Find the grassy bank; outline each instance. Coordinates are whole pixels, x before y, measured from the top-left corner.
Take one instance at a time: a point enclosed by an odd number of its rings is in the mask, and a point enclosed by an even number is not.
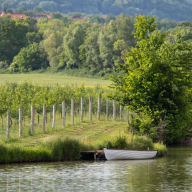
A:
[[[114,120],[106,121],[107,120],[100,121],[96,121],[91,122],[87,122],[79,123],[74,126],[69,125],[64,128],[59,128],[54,131],[50,128],[48,128],[45,134],[41,133],[37,130],[32,134],[27,130],[24,130],[25,133],[23,137],[20,138],[15,136],[9,139],[2,137],[0,139],[0,163],[22,162],[45,161],[77,160],[81,159],[80,158],[80,152],[83,150],[90,150],[101,149],[104,147],[127,148],[134,149],[147,149],[148,147],[151,149],[157,148],[158,152],[158,156],[166,155],[166,147],[161,144],[153,144],[151,140],[145,136],[138,136],[127,132],[127,123],[124,121],[112,121]]]

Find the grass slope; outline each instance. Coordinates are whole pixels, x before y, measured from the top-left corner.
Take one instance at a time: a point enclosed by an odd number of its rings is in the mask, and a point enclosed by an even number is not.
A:
[[[60,127],[56,127],[55,131],[51,128],[51,124],[49,127],[46,127],[46,132],[44,135],[42,132],[42,127],[36,128],[34,133],[30,136],[29,130],[26,126],[23,131],[23,136],[20,138],[18,137],[19,133],[19,129],[15,127],[10,130],[11,134],[10,133],[11,137],[10,139],[6,139],[6,130],[1,128],[0,133],[0,140],[4,142],[5,143],[14,143],[15,145],[19,145],[25,147],[36,147],[41,143],[52,138],[59,136],[66,138],[64,137],[69,137],[75,139],[77,139],[85,143],[89,143],[91,145],[95,145],[99,144],[105,139],[115,136],[119,134],[119,132],[124,132],[127,126],[127,122],[125,121],[103,120],[101,121],[95,120],[93,121],[85,121],[82,123],[78,123],[74,126],[69,124],[64,128]]]
[[[111,84],[111,81],[107,80],[97,79],[92,78],[76,77],[58,74],[0,74],[0,84],[12,83],[13,82],[17,83],[21,83],[25,81],[34,83],[35,84],[54,85],[79,85],[83,84],[89,86],[96,85],[107,86]]]

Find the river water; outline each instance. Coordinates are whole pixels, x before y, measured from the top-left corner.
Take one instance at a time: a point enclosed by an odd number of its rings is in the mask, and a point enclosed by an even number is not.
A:
[[[192,191],[192,146],[177,146],[169,148],[167,157],[148,160],[138,160],[116,161],[99,161],[95,162],[91,161],[87,162],[83,161],[71,162],[43,163],[18,164],[4,165],[0,165],[0,191],[3,192],[20,191],[39,192],[43,191],[52,192],[64,192],[62,191],[71,192],[95,192],[99,191],[114,192],[128,191],[139,192],[170,191]]]

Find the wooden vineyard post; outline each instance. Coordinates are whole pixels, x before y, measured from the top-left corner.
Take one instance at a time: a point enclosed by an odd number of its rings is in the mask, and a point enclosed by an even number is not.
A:
[[[98,111],[97,116],[98,120],[100,120],[100,116],[101,104],[101,97],[98,97]]]
[[[113,103],[113,118],[115,121],[116,117],[116,100],[114,98]]]
[[[92,96],[90,96],[89,101],[89,119],[92,120]]]
[[[44,104],[43,107],[43,133],[45,133],[45,127],[46,113],[46,104]]]
[[[80,121],[83,122],[83,102],[84,98],[82,96],[81,99],[81,115],[80,113],[81,116]]]
[[[56,104],[54,104],[53,107],[53,116],[52,129],[53,127],[55,131],[55,122],[56,108]]]
[[[121,104],[120,106],[120,120],[122,120],[122,108],[123,108]]]
[[[107,98],[106,103],[106,120],[108,119],[109,113],[108,115],[109,104],[109,100]]]
[[[65,127],[65,99],[62,103],[62,126]]]
[[[72,120],[72,124],[74,124],[74,98],[72,98],[71,101],[71,114]]]
[[[22,135],[22,107],[20,107],[19,110],[19,137],[23,136]]]
[[[7,113],[7,138],[9,138],[9,134],[10,122],[10,112],[8,108]]]
[[[1,115],[2,125],[2,131],[3,129],[3,115]]]
[[[34,132],[34,114],[35,114],[34,110],[34,106],[35,105],[31,106],[31,132]]]
[[[126,118],[129,124],[129,110],[127,110],[127,114]]]

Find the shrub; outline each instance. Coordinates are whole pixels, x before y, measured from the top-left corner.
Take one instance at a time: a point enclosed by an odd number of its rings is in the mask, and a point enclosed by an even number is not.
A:
[[[80,159],[80,155],[82,147],[79,141],[75,139],[67,138],[69,137],[65,138],[57,137],[58,138],[51,139],[47,141],[46,140],[45,146],[49,149],[51,150],[53,156],[53,160],[60,160],[58,161],[65,160],[75,160]]]

